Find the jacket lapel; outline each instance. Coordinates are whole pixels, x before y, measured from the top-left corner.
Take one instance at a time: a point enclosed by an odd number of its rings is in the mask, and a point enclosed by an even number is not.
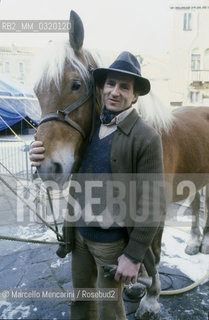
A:
[[[134,126],[136,122],[139,118],[139,115],[135,109],[133,108],[132,112],[121,122],[118,125],[119,130],[121,130],[124,134],[129,135],[130,132]]]

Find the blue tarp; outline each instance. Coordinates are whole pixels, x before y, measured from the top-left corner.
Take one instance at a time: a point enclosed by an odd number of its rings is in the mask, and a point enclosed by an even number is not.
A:
[[[5,129],[8,127],[7,124],[11,126],[17,123],[27,117],[33,121],[37,126],[38,122],[39,124],[41,112],[39,103],[32,89],[29,88],[15,80],[10,78],[4,74],[0,74],[0,114],[1,118],[0,119],[0,131]]]

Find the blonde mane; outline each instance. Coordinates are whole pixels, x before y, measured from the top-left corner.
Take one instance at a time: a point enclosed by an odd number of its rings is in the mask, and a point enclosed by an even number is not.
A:
[[[163,131],[168,133],[173,125],[174,117],[173,112],[172,114],[172,109],[163,104],[157,96],[151,91],[150,92],[150,93],[144,96],[139,96],[138,101],[135,107],[139,112],[140,113],[143,120],[153,127],[160,133]]]
[[[62,83],[61,80],[63,76],[66,61],[70,61],[71,64],[74,69],[79,72],[86,85],[88,84],[89,80],[89,73],[85,66],[80,62],[78,58],[75,54],[73,49],[72,49],[68,40],[61,40],[63,41],[49,42],[44,50],[43,50],[35,57],[33,75],[32,74],[33,79],[32,80],[35,92],[37,89],[42,90],[46,84],[50,83],[53,80],[59,92],[60,92]]]

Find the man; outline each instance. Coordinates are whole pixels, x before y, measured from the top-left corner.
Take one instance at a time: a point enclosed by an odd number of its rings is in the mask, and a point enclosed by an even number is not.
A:
[[[99,68],[93,71],[93,75],[96,85],[102,89],[104,106],[101,116],[101,125],[96,129],[91,142],[87,147],[78,174],[107,174],[111,176],[119,174],[125,175],[130,174],[148,175],[162,174],[163,170],[161,139],[154,129],[145,124],[132,106],[137,100],[139,96],[147,94],[150,90],[149,80],[142,77],[139,64],[135,56],[128,52],[122,52],[109,68]],[[118,224],[104,228],[100,225],[92,226],[82,219],[82,224],[77,223],[73,229],[72,274],[74,288],[113,288],[118,290],[118,301],[100,301],[98,305],[95,301],[78,301],[71,308],[71,319],[100,320],[126,319],[122,296],[124,283],[136,282],[141,263],[144,262],[149,274],[155,273],[153,256],[150,246],[159,224],[159,219],[154,225],[150,220],[152,219],[153,209],[149,209],[152,213],[145,211],[145,218],[146,222],[129,225],[123,224]],[[40,160],[44,158],[44,149],[40,141],[33,143],[30,153],[30,159],[33,165],[37,166],[41,164]],[[103,266],[109,264],[118,264],[114,280],[104,276]],[[138,213],[143,216],[144,212],[141,204],[142,200],[142,188],[138,187],[136,200]],[[62,246],[58,252],[59,256],[65,256],[66,252],[62,253]],[[128,217],[132,209],[130,208],[125,213]],[[147,202],[154,201],[148,197]],[[65,239],[69,239],[67,234]]]

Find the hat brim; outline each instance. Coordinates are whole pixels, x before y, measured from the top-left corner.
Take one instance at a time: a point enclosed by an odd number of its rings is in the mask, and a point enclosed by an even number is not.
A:
[[[140,95],[142,96],[148,94],[151,88],[150,81],[147,79],[135,74],[135,73],[130,72],[122,70],[111,68],[98,68],[93,71],[93,75],[96,85],[100,87],[101,88],[103,88],[107,75],[109,72],[114,71],[119,73],[126,74],[133,76],[135,79],[135,88]]]

